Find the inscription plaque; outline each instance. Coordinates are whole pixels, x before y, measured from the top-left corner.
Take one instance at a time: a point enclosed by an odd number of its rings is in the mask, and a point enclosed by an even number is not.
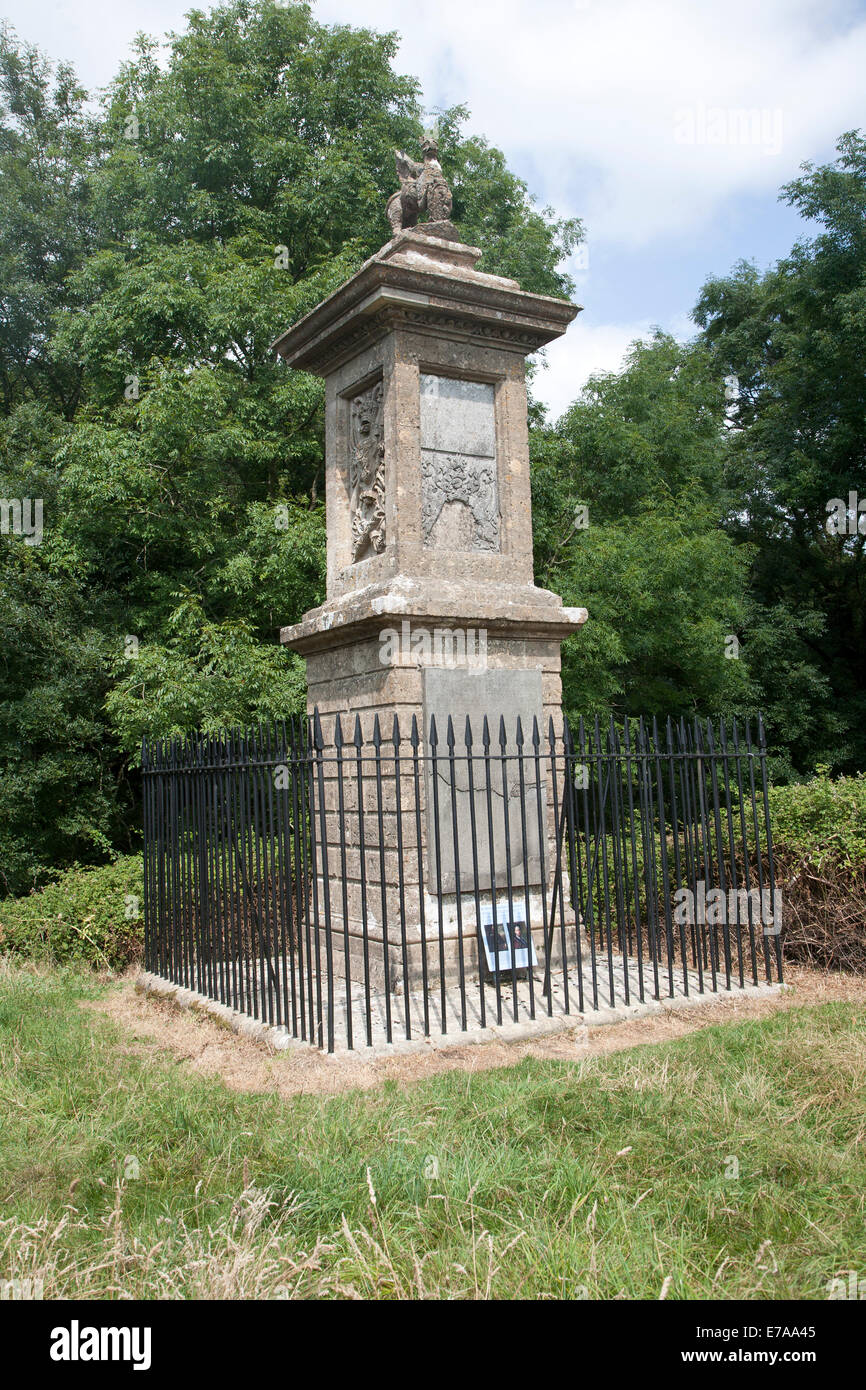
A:
[[[506,823],[510,845],[511,882],[514,887],[542,882],[537,787],[532,755],[533,716],[537,718],[543,741],[541,671],[486,670],[476,671],[428,667],[423,671],[424,735],[430,737],[431,716],[435,716],[438,741],[434,797],[433,759],[427,758],[427,882],[430,893],[436,892],[437,803],[440,872],[443,892],[454,892],[457,882],[453,826],[456,811],[460,891],[470,891],[474,884],[469,768],[465,738],[466,717],[470,718],[472,734],[472,778],[479,888],[491,888],[490,827],[493,832],[493,861],[497,891],[507,889]],[[520,716],[524,740],[524,790],[522,814],[515,725]],[[541,780],[541,827],[546,825],[544,741],[540,758]],[[449,714],[452,718],[455,738],[453,780],[447,739]],[[490,733],[490,762],[484,758],[483,721],[487,714]],[[500,740],[500,716],[504,716],[507,742],[503,761]],[[490,817],[487,797],[488,769],[490,788]],[[523,851],[523,829],[526,833],[526,856]]]
[[[496,460],[494,389],[491,384],[422,373],[420,379],[420,413],[422,480],[422,525],[425,545],[434,548],[499,551],[500,547],[500,520]]]

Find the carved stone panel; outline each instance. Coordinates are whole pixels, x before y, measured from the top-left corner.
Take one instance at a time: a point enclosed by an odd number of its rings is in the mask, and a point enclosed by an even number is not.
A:
[[[420,411],[422,479],[422,524],[425,546],[453,550],[500,550],[500,519],[496,459],[494,389],[490,384],[422,373]]]
[[[381,554],[385,547],[385,496],[383,386],[380,382],[354,397],[351,403],[350,452],[348,474],[351,515],[351,550],[353,563],[372,554]]]

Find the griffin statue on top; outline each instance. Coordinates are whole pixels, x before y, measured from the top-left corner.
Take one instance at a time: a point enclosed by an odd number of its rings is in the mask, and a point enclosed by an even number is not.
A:
[[[408,158],[403,151],[395,150],[395,161],[401,187],[388,201],[387,214],[394,233],[417,225],[420,214],[426,210],[430,222],[448,222],[452,211],[452,195],[438,159],[438,142],[434,136],[425,136],[421,141],[423,163],[418,163]]]

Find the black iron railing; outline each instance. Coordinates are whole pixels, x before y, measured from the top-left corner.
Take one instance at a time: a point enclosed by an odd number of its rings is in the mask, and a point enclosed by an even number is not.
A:
[[[144,786],[146,966],[150,971],[330,1050],[536,1018],[539,1013],[586,1013],[631,1003],[782,979],[781,902],[774,875],[764,734],[759,720],[755,741],[750,725],[634,721],[538,727],[484,718],[479,727],[401,725],[317,715],[256,730],[144,742]]]

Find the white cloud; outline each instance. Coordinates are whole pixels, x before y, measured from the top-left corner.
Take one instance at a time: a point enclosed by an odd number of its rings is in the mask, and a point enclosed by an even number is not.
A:
[[[131,46],[139,31],[160,38],[169,30],[181,31],[185,27],[184,16],[192,6],[187,0],[115,0],[105,5],[87,5],[78,0],[6,0],[2,10],[21,40],[34,44],[53,59],[71,61],[81,81],[92,92],[109,84],[122,62],[129,59]],[[199,8],[209,8],[206,1]]]
[[[688,315],[676,315],[666,323],[656,324],[647,319],[628,322],[595,322],[587,314],[581,313],[568,329],[566,335],[548,346],[538,360],[538,367],[531,385],[532,394],[546,405],[552,422],[557,420],[574,401],[591,375],[622,370],[629,350],[636,341],[651,339],[657,327],[669,333],[682,342],[692,338],[697,330]]]
[[[466,101],[472,110],[471,129],[486,134],[529,179],[532,193],[564,215],[580,215],[588,230],[593,261],[612,274],[620,256],[637,251],[674,266],[684,249],[712,236],[714,224],[743,196],[772,198],[805,158],[827,158],[838,133],[864,122],[862,74],[866,71],[866,16],[854,0],[601,0],[444,0],[411,6],[404,0],[321,0],[313,7],[318,20],[401,32],[397,69],[419,76],[427,107]],[[90,87],[107,84],[139,29],[160,35],[169,29],[183,30],[188,0],[116,0],[108,9],[82,6],[79,0],[6,0],[5,9],[22,37],[37,43],[53,56],[72,59]],[[648,322],[590,322],[587,313],[549,353],[550,368],[538,374],[534,388],[555,414],[566,407],[591,371],[617,368],[631,339],[649,331]],[[599,284],[592,271],[584,285],[586,302],[600,308]],[[739,113],[757,111],[756,140],[739,138],[752,127]],[[659,302],[659,318],[676,306]]]
[[[313,7],[319,20],[398,30],[402,36],[397,66],[420,77],[427,103],[468,101],[474,127],[503,148],[511,161],[533,170],[533,191],[565,213],[583,216],[595,241],[631,247],[701,234],[729,199],[741,194],[773,194],[804,159],[825,154],[841,131],[864,123],[862,74],[866,69],[866,16],[854,0],[588,0],[445,0],[410,6],[403,0],[321,0]],[[183,27],[189,0],[118,0],[108,7],[82,6],[79,0],[7,0],[4,9],[21,34],[55,56],[73,59],[89,86],[106,85],[139,29],[158,34]],[[675,138],[678,112],[757,111],[781,117],[781,141],[683,144]]]
[[[535,373],[531,388],[534,396],[547,406],[551,421],[555,421],[572,404],[590,375],[601,372],[616,372],[621,369],[628,349],[636,339],[650,337],[653,328],[648,321],[627,324],[607,323],[593,324],[584,322],[581,314],[564,337],[549,345],[545,352],[544,362]]]
[[[534,191],[561,211],[583,215],[595,240],[637,247],[657,238],[679,239],[707,227],[726,200],[739,194],[774,193],[804,159],[826,150],[841,131],[863,122],[862,74],[866,69],[866,17],[845,0],[632,0],[437,0],[437,5],[407,8],[403,0],[321,0],[319,17],[358,21],[402,32],[399,66],[420,76],[427,100],[469,101],[473,127],[487,134],[513,159],[530,160],[541,181]],[[677,117],[684,110],[725,113],[735,133],[741,124],[732,113],[758,111],[770,122],[770,139],[745,140],[685,144],[676,139]]]

